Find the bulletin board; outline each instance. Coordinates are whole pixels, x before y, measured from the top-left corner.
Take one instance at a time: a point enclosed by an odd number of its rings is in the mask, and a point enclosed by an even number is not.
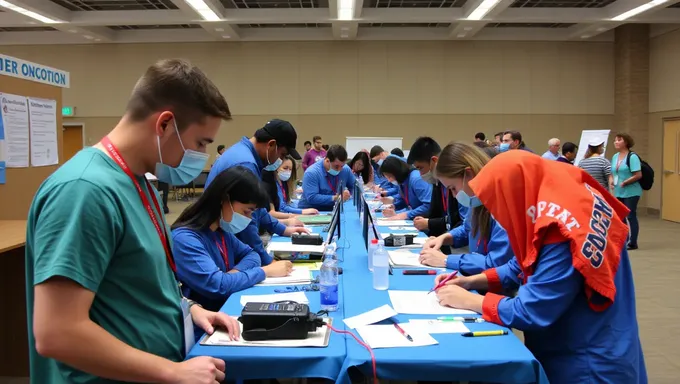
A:
[[[29,168],[6,168],[6,184],[0,184],[0,220],[26,220],[31,203],[36,191],[43,181],[59,167],[63,158],[63,136],[61,111],[62,103],[62,88],[50,85],[8,76],[0,75],[0,92],[29,97],[57,100],[57,135],[59,164],[50,166],[32,167],[29,163]]]

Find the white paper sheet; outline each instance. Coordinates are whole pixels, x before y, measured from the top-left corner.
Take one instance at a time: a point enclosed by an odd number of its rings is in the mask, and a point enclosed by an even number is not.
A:
[[[267,247],[267,252],[285,252],[310,253],[323,254],[325,249],[325,245],[305,245],[293,244],[289,241],[278,241],[274,242],[270,242]]]
[[[313,332],[308,333],[308,338],[299,340],[276,340],[254,341],[245,341],[242,337],[237,341],[232,341],[229,336],[224,330],[218,329],[211,335],[200,341],[201,345],[223,346],[262,347],[324,347],[328,345],[330,329],[324,326]],[[324,322],[328,324],[332,324],[332,319],[328,318],[324,318]],[[241,323],[241,330],[243,328]]]
[[[397,315],[397,312],[393,308],[388,305],[385,305],[352,317],[344,319],[344,323],[351,329],[353,329],[362,326],[373,324],[384,320]]]
[[[29,98],[30,140],[31,162],[31,166],[45,166],[58,164],[57,125],[57,113],[56,109],[57,105],[56,100]]]
[[[421,245],[421,246],[425,244],[428,239],[427,237],[417,237],[413,239],[413,244],[416,245]]]
[[[293,301],[302,304],[309,304],[309,301],[305,293],[306,292],[287,292],[285,293],[266,294],[260,295],[245,295],[241,296],[240,301],[241,305],[245,306],[248,302],[271,303],[283,301]]]
[[[393,324],[385,325],[368,325],[357,328],[357,331],[363,340],[373,349],[380,348],[407,347],[418,347],[439,344],[429,333],[425,332],[417,326],[413,326],[409,323],[400,323],[399,326],[408,334],[412,337],[413,341],[410,341],[395,328]]]
[[[458,321],[442,321],[434,319],[410,319],[409,323],[421,330],[430,334],[455,333],[461,333],[470,332],[464,322]]]
[[[379,226],[411,226],[413,225],[413,221],[409,220],[387,220],[383,218],[379,218],[376,224]]]
[[[388,292],[392,306],[399,314],[420,314],[441,315],[456,314],[476,314],[476,312],[466,310],[447,307],[440,305],[435,292],[428,294],[428,291],[415,291],[389,290]]]
[[[29,128],[28,101],[26,97],[4,93],[0,93],[0,106],[5,138],[4,148],[5,164],[6,168],[21,168],[29,166]]]
[[[146,174],[145,172],[145,178],[150,181],[156,181],[158,180],[156,176],[151,173],[147,172]]]
[[[290,275],[283,277],[268,277],[264,280],[256,285],[302,285],[311,283],[311,273],[309,268],[301,266],[294,267]]]
[[[593,140],[598,141],[604,142],[604,149],[606,152],[606,148],[610,131],[611,130],[584,130],[582,132],[576,156],[574,162],[576,166],[585,156],[586,150],[587,152],[589,142]]]
[[[419,254],[411,252],[405,251],[388,251],[389,256],[391,264],[395,267],[414,267],[423,268],[440,269],[442,268],[433,267],[422,264],[419,261]]]
[[[390,226],[389,229],[395,231],[417,231],[417,228],[416,228],[412,226]]]

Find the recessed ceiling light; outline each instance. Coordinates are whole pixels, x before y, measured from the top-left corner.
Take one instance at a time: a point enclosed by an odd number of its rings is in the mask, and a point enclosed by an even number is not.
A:
[[[102,39],[97,39],[99,38],[93,40],[96,42],[100,42],[101,40]]]
[[[4,0],[0,0],[0,7],[3,7],[15,12],[19,13],[31,18],[42,22],[48,24],[56,24],[63,23],[63,21],[57,20],[47,17],[35,12],[13,4],[8,2]]]
[[[348,34],[341,34],[341,38],[348,38],[349,37]]]
[[[225,30],[222,28],[215,28],[215,31],[219,32],[223,32]]]
[[[669,1],[670,0],[651,0],[651,1],[636,7],[630,10],[620,14],[611,19],[617,21],[622,21],[632,17],[641,13],[653,7],[660,5]]]
[[[341,31],[349,31],[349,27],[343,26],[342,28],[341,26]]]
[[[222,35],[222,38],[227,39],[231,38],[231,36],[229,35]]]
[[[501,0],[483,0],[477,7],[477,8],[473,10],[467,18],[469,20],[480,20],[484,18]]]
[[[209,21],[217,21],[221,20],[219,16],[208,6],[204,0],[183,0],[198,13],[199,13],[204,20]]]
[[[586,39],[590,37],[590,35],[582,35],[581,37],[582,39]]]
[[[472,27],[464,27],[463,29],[466,31],[471,31],[472,29]]]
[[[354,18],[355,0],[337,0],[338,14],[338,20],[351,20]]]
[[[90,40],[94,38],[93,37],[89,35],[84,35],[83,37]]]
[[[457,37],[459,38],[463,38],[467,35],[464,33],[460,33],[462,34],[458,34]]]

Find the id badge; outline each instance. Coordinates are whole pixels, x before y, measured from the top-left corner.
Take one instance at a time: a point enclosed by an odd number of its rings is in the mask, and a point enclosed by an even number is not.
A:
[[[190,309],[190,304],[187,298],[182,297],[181,302],[182,313],[184,330],[184,336],[185,356],[187,356],[189,352],[195,343],[194,332],[194,327]]]
[[[613,179],[614,181],[614,185],[617,186],[618,186],[618,175],[615,175]]]

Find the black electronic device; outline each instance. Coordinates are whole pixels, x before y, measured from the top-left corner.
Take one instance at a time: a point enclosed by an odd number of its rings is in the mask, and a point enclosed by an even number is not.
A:
[[[308,305],[295,302],[287,301],[288,302],[266,303],[249,302],[245,305],[238,320],[242,325],[242,336],[244,340],[250,341],[273,340],[307,339],[309,332],[313,332],[324,324],[323,319],[310,312]]]
[[[324,241],[322,237],[318,234],[309,233],[294,233],[291,237],[292,244],[301,245],[322,245]]]
[[[392,247],[399,247],[413,244],[413,239],[417,236],[412,234],[391,234],[384,239],[385,243],[385,246]]]

